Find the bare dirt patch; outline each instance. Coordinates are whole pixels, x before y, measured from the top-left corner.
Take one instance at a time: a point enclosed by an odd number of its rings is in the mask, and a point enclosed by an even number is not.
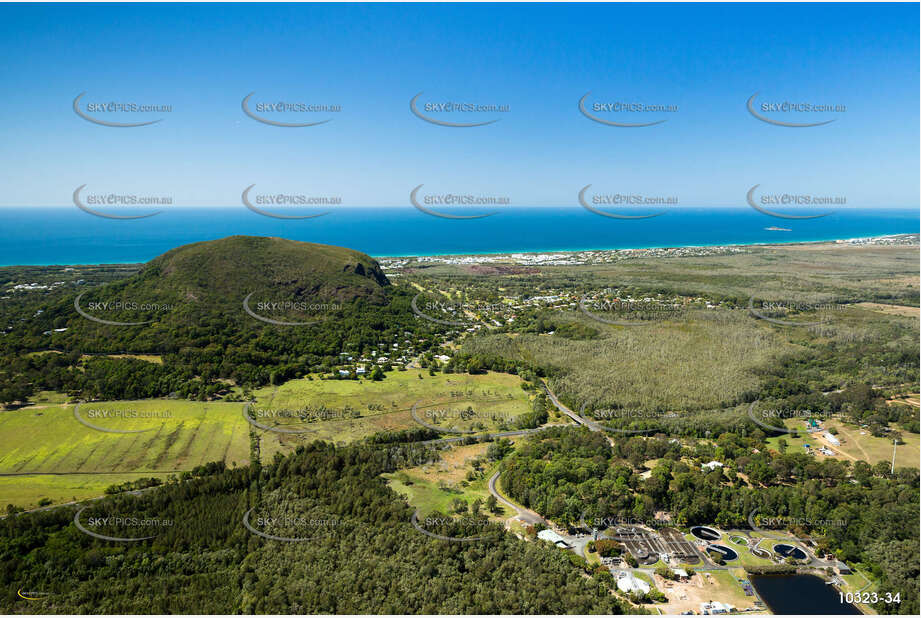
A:
[[[914,307],[898,305],[892,305],[869,302],[856,303],[856,306],[861,307],[889,315],[896,315],[916,318],[921,317],[921,309]]]

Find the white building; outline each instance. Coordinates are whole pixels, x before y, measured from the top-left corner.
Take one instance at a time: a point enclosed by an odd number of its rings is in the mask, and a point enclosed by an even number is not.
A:
[[[623,592],[629,594],[630,592],[637,591],[647,594],[650,590],[650,585],[646,582],[638,578],[631,573],[625,571],[618,576],[617,583],[618,588]]]
[[[715,460],[702,465],[702,469],[707,469],[711,471],[717,468],[722,468],[723,464]]]
[[[538,538],[545,541],[552,543],[558,547],[568,549],[572,546],[564,540],[562,536],[550,529],[545,529],[538,532]]]
[[[829,443],[835,446],[840,446],[840,441],[833,435],[827,431],[822,435]]]

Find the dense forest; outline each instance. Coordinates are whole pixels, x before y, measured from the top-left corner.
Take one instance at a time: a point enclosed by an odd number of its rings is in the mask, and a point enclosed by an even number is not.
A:
[[[411,297],[402,292],[388,290],[389,303],[376,304],[360,299],[345,303],[321,324],[297,328],[297,337],[286,328],[242,318],[234,314],[216,314],[208,319],[170,330],[168,334],[151,327],[118,327],[89,323],[87,334],[76,332],[51,353],[30,354],[41,347],[40,326],[35,326],[36,336],[8,336],[0,339],[0,403],[19,401],[40,390],[54,390],[89,399],[127,399],[167,396],[174,393],[184,398],[204,399],[226,390],[228,380],[248,388],[280,383],[313,372],[328,372],[340,362],[340,353],[345,349],[357,357],[365,350],[376,349],[409,339],[420,354],[437,345],[435,325],[415,318],[410,309]],[[162,364],[129,358],[107,358],[103,354],[127,354],[162,354]]]
[[[412,509],[387,487],[379,475],[406,463],[401,447],[368,445],[341,449],[315,442],[267,466],[227,470],[214,467],[213,474],[175,482],[135,495],[123,494],[95,502],[79,515],[85,528],[95,519],[114,515],[161,523],[151,540],[132,542],[102,541],[83,533],[73,524],[77,509],[71,507],[6,517],[0,523],[0,611],[7,613],[274,613],[621,614],[627,610],[602,581],[589,577],[563,553],[504,533],[483,542],[446,542],[419,533],[411,524]],[[272,532],[290,538],[307,536],[297,522],[323,522],[311,528],[310,542],[271,541],[252,533],[241,523],[249,510],[291,523]],[[139,537],[138,528],[111,525],[95,529],[114,536]],[[18,597],[18,590],[38,593],[32,601]]]

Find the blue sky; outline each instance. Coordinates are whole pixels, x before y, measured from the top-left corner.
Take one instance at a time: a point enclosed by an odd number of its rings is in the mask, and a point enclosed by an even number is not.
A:
[[[341,196],[346,205],[406,205],[411,188],[508,196],[514,205],[576,205],[576,193],[588,183],[600,191],[678,196],[682,205],[744,207],[746,190],[758,183],[767,191],[845,196],[851,207],[919,207],[919,9],[917,4],[516,5],[66,5],[0,5],[0,79],[7,97],[0,123],[0,166],[5,184],[0,206],[68,205],[77,185],[104,191],[171,196],[179,206],[238,205],[241,191],[253,182],[264,191]],[[277,128],[258,123],[242,114],[241,99],[255,90],[257,100],[340,104],[342,109],[329,124],[307,128]],[[497,124],[473,128],[446,128],[424,122],[410,113],[409,100],[421,90],[425,99],[509,105]],[[590,101],[622,101],[678,105],[665,124],[642,128],[615,128],[593,122],[578,112],[578,99],[591,90]],[[85,90],[88,100],[170,104],[171,113],[119,116],[120,121],[164,117],[158,125],[126,129],[97,126],[72,113],[72,99]],[[846,104],[846,113],[775,115],[790,122],[837,118],[829,126],[783,128],[756,120],[745,109],[746,100],[757,91],[760,100]],[[663,115],[620,115],[614,121],[657,120]],[[442,118],[466,122],[466,115]]]

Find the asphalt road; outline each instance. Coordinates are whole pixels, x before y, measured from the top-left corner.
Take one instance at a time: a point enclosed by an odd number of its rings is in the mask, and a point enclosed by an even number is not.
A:
[[[495,485],[501,473],[497,471],[488,481],[488,488],[491,494],[500,502],[506,506],[514,510],[517,514],[518,519],[533,526],[539,523],[549,527],[551,525],[536,512],[521,506],[515,504],[503,497],[497,490]]]

